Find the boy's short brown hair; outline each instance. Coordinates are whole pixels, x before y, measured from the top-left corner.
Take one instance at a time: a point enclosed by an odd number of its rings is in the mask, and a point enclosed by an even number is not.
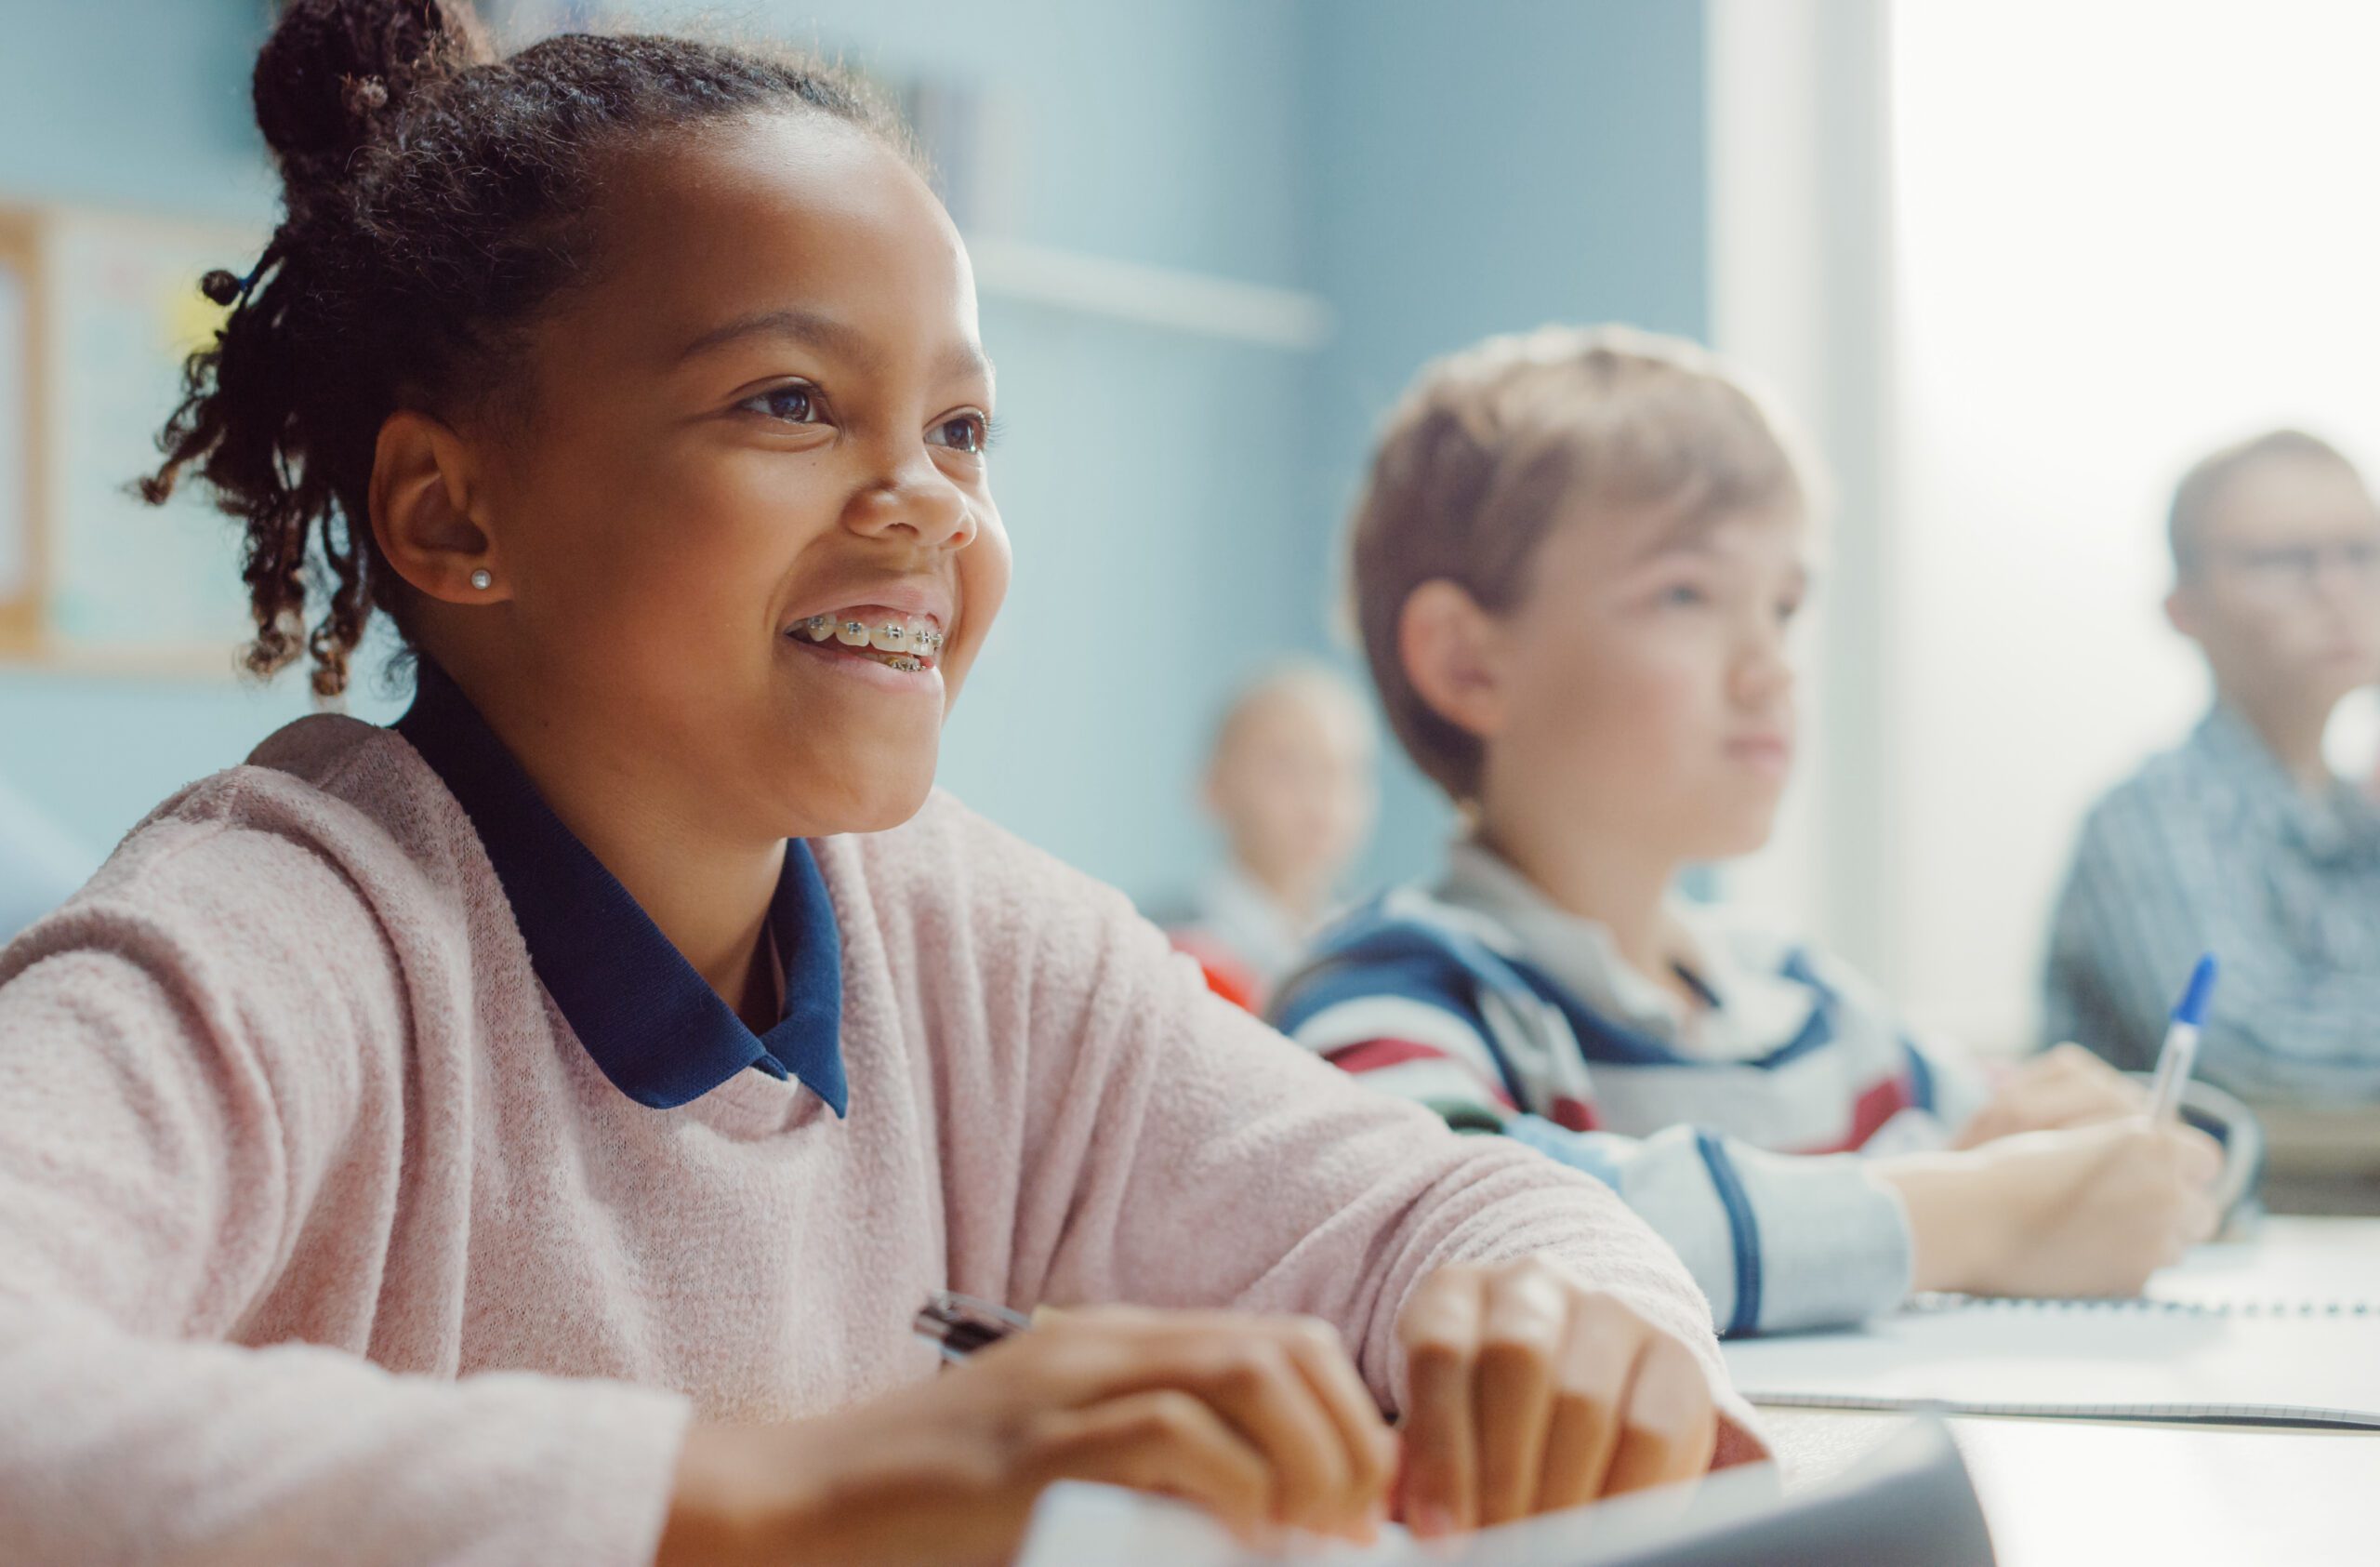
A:
[[[1455,582],[1490,613],[1511,609],[1523,596],[1527,568],[1557,514],[1578,506],[1710,514],[1806,502],[1806,485],[1785,436],[1759,400],[1703,350],[1688,341],[1618,327],[1553,327],[1491,339],[1427,365],[1385,420],[1365,488],[1351,516],[1348,560],[1352,609],[1367,661],[1392,727],[1415,764],[1459,803],[1477,793],[1481,742],[1435,711],[1410,683],[1401,657],[1399,628],[1406,602],[1421,585],[1439,578]]]

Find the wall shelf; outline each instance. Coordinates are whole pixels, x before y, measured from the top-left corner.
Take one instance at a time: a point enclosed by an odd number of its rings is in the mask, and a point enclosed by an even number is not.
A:
[[[1294,352],[1311,352],[1329,341],[1336,323],[1329,301],[1312,293],[1199,272],[1122,260],[987,235],[968,240],[979,287],[985,297],[1038,304],[1182,333],[1228,339]]]

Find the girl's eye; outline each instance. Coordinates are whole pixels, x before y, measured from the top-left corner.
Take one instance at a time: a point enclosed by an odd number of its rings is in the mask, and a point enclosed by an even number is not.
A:
[[[819,422],[819,399],[816,389],[805,383],[796,382],[771,388],[749,398],[738,405],[789,423],[805,424]]]
[[[987,417],[979,413],[970,412],[945,419],[934,428],[932,437],[935,443],[970,455],[981,455],[990,444],[990,424]]]
[[[1694,607],[1701,605],[1708,602],[1708,596],[1699,586],[1689,584],[1675,584],[1661,591],[1659,602],[1665,606]]]

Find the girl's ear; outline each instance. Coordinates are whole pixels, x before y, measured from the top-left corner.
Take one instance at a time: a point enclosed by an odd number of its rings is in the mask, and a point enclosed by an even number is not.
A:
[[[1459,583],[1436,578],[1417,587],[1407,598],[1397,624],[1399,651],[1407,678],[1425,704],[1441,718],[1481,740],[1493,739],[1505,725],[1510,699],[1502,628]]]
[[[2173,629],[2187,638],[2198,641],[2201,630],[2196,603],[2186,587],[2176,586],[2162,603],[2165,616]]]
[[[386,560],[409,585],[430,598],[456,604],[488,604],[510,597],[496,541],[483,514],[483,488],[469,444],[448,425],[418,410],[398,410],[386,418],[378,432],[369,497],[372,530]]]

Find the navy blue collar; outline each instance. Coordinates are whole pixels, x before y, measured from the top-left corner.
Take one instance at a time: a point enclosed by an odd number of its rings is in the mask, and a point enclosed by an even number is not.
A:
[[[689,1103],[749,1069],[800,1082],[842,1117],[848,1090],[840,1047],[840,973],[839,930],[825,883],[807,843],[789,840],[768,924],[787,968],[785,1016],[757,1036],[668,941],[617,880],[555,815],[518,764],[452,679],[425,658],[419,665],[416,699],[394,727],[437,773],[470,818],[503,888],[538,976],[595,1062],[613,1084],[641,1104],[663,1109]]]

